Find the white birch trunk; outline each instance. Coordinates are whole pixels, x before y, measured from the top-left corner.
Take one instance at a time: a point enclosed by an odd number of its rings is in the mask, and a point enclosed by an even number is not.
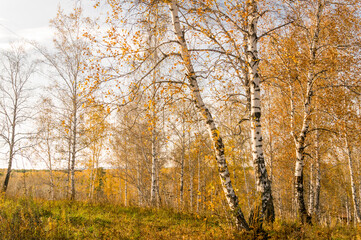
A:
[[[190,200],[189,205],[190,203],[190,209],[192,213],[194,209],[193,205],[194,206],[194,169],[195,165],[194,167],[193,163],[194,165],[194,161],[191,157],[191,153],[190,155],[191,149],[191,145],[190,147],[191,141],[188,141],[188,147],[187,145],[188,153],[188,159],[187,157],[188,163],[189,181],[189,196]],[[188,139],[191,139],[190,133],[188,133]]]
[[[157,120],[156,99],[153,99],[151,103],[151,109],[150,107],[151,115],[151,125],[152,131],[151,131],[152,153],[152,157],[151,178],[151,205],[154,206],[158,204],[159,196],[157,168],[158,167],[157,138],[156,134],[157,122]],[[156,80],[158,76],[157,75],[156,71],[153,71],[153,76],[152,83],[153,87],[152,92],[152,97],[155,97],[157,92],[156,88]],[[151,29],[150,33],[150,37],[149,41],[152,48],[156,46],[157,46],[157,38],[156,36],[152,36],[154,33]],[[158,58],[157,51],[154,51],[153,55],[150,59],[154,62],[158,62]],[[156,29],[157,27],[158,26],[153,27]]]
[[[249,229],[248,225],[239,206],[239,202],[232,185],[228,168],[224,153],[224,147],[222,139],[210,112],[203,101],[195,72],[191,60],[187,45],[184,37],[184,33],[181,28],[178,12],[179,12],[178,7],[175,0],[172,0],[168,3],[171,14],[174,30],[181,48],[181,54],[184,66],[186,69],[187,74],[186,75],[189,82],[192,93],[195,100],[196,106],[199,112],[203,117],[206,122],[209,133],[214,146],[219,173],[224,193],[230,208],[234,212],[236,219],[236,224],[238,228]]]
[[[349,224],[351,220],[350,203],[349,205],[348,195],[346,193],[346,208],[347,220],[347,224]]]
[[[125,171],[124,187],[124,206],[127,206],[128,204],[128,200],[127,202],[128,196],[128,153],[126,156]]]
[[[306,135],[308,131],[309,121],[308,117],[309,115],[309,110],[305,111],[302,131],[295,142],[296,148],[296,156],[295,179],[295,186],[297,203],[298,211],[300,215],[302,222],[306,222],[309,223],[311,222],[311,218],[307,212],[306,206],[304,198],[304,176],[303,172],[304,166],[304,155],[305,141]],[[308,105],[307,108],[308,109]]]
[[[155,133],[154,126],[152,126],[153,130],[152,131],[152,159],[151,178],[151,205],[154,206],[156,205],[157,181],[156,171],[157,169],[157,159],[156,146],[155,141],[156,141],[155,137]]]
[[[182,145],[181,160],[181,164],[180,181],[180,207],[183,208],[184,206],[184,174],[185,156],[185,131],[184,124],[184,120],[183,118],[182,137]]]
[[[8,186],[12,170],[12,165],[15,153],[15,143],[16,129],[17,111],[18,113],[17,106],[17,97],[14,105],[12,120],[11,129],[11,136],[9,146],[10,149],[9,152],[8,166],[2,189],[2,193],[6,193]]]
[[[349,145],[347,133],[345,135],[345,146],[347,153],[348,163],[350,175],[351,188],[352,192],[352,200],[353,198],[355,216],[357,223],[360,223],[361,221],[361,214],[359,206],[359,200],[358,198],[356,186],[354,180],[354,172],[352,155],[350,146]]]
[[[194,207],[193,209],[194,203],[194,182],[193,184],[194,178],[194,170],[190,163],[189,164],[190,180],[190,185],[189,189],[190,193],[190,208],[192,213],[194,209]],[[190,162],[190,159],[189,160]]]
[[[52,162],[51,150],[51,146],[49,140],[49,138],[48,137],[46,141],[47,147],[47,151],[49,166],[49,172],[50,184],[50,188],[51,200],[55,200],[55,187],[53,171]]]
[[[315,215],[318,221],[319,221],[320,217],[320,199],[321,181],[321,172],[320,165],[321,159],[320,155],[319,142],[319,132],[320,131],[316,130],[316,140],[315,144],[316,150],[316,175],[315,194],[315,202],[314,209]]]
[[[296,197],[297,199],[298,209],[302,222],[311,223],[311,216],[307,213],[306,206],[304,199],[304,181],[303,177],[304,161],[304,151],[306,146],[305,144],[309,128],[310,123],[311,107],[311,102],[313,94],[313,86],[316,80],[314,72],[315,70],[315,64],[318,47],[319,38],[320,30],[320,26],[321,18],[324,6],[323,0],[319,0],[318,2],[315,28],[312,39],[310,49],[310,67],[308,71],[307,78],[307,85],[305,97],[303,116],[303,121],[301,130],[298,136],[294,136],[295,143],[296,147],[296,155],[295,178]]]
[[[92,200],[94,195],[94,191],[95,177],[94,178],[95,172],[94,163],[94,159],[92,156],[91,163],[91,169],[90,178],[89,195],[89,199]]]
[[[70,188],[70,175],[71,169],[70,171],[71,167],[71,136],[69,136],[68,141],[68,154],[67,171],[67,181],[66,192],[66,196],[67,200],[69,198]]]
[[[247,3],[247,9],[248,13],[247,20],[247,32],[246,36],[247,52],[246,56],[247,58],[247,72],[250,85],[251,107],[251,133],[252,153],[253,163],[255,168],[257,192],[260,194],[261,206],[261,213],[264,218],[269,221],[274,221],[275,216],[271,186],[265,163],[263,151],[261,121],[261,108],[260,79],[258,71],[258,67],[260,59],[258,57],[258,48],[257,26],[259,14],[257,8],[257,0],[252,0]]]
[[[201,201],[201,166],[199,152],[199,148],[197,151],[197,197],[196,212],[199,213]]]
[[[141,178],[140,180],[141,176],[140,171],[141,170],[140,161],[138,157],[137,159],[137,170],[136,168],[137,182],[138,198],[138,202],[139,206],[142,206],[143,204],[143,195],[141,189]]]
[[[119,189],[118,194],[120,204],[122,201],[122,174],[121,176],[122,170],[120,166],[119,167],[118,171],[119,169],[118,181],[119,179]]]
[[[76,160],[77,134],[77,127],[78,121],[77,123],[78,118],[77,113],[77,81],[75,78],[74,85],[73,105],[73,120],[72,118],[73,123],[72,128],[73,126],[72,133],[72,143],[71,162],[71,193],[70,200],[75,200],[75,196],[76,192],[75,191],[75,164]]]
[[[309,189],[309,210],[308,210],[310,215],[312,216],[314,212],[314,204],[315,194],[313,182],[314,168],[314,164],[312,163],[310,168],[310,172]]]

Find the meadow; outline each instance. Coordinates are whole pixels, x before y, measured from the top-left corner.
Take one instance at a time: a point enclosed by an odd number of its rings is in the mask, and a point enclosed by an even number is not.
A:
[[[360,228],[337,224],[332,224],[328,226],[318,226],[302,225],[296,222],[283,222],[276,219],[274,224],[265,226],[265,233],[257,234],[253,231],[247,232],[237,231],[228,220],[217,216],[207,217],[191,213],[177,212],[171,209],[131,207],[126,207],[112,203],[99,203],[39,200],[28,198],[2,198],[0,200],[0,233],[1,239],[97,239],[215,239],[361,239]]]

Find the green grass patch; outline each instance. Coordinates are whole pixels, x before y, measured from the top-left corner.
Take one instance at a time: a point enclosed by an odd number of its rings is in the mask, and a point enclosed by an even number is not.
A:
[[[226,220],[219,217],[208,217],[187,213],[181,213],[166,209],[157,209],[133,207],[124,207],[112,204],[98,204],[82,202],[54,201],[44,201],[29,199],[6,199],[0,198],[0,233],[1,239],[168,239],[258,239],[252,232],[246,233],[237,232]],[[316,226],[303,226],[297,223],[288,223],[277,220],[274,224],[265,227],[269,239],[359,239],[356,228],[345,226],[324,227]]]
[[[30,199],[2,199],[0,202],[0,233],[1,239],[183,239],[234,239],[233,230],[231,226],[222,227],[219,223],[219,219],[206,219],[203,217],[198,217],[194,214],[180,213],[170,210],[133,207],[124,207],[112,204],[96,204],[81,202],[53,201],[37,201]]]

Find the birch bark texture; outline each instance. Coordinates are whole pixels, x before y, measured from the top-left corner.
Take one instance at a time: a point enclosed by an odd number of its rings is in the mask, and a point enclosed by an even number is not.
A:
[[[258,57],[258,47],[257,26],[259,15],[258,11],[257,0],[247,1],[247,17],[246,50],[247,72],[250,86],[251,110],[251,142],[253,163],[255,168],[257,191],[260,195],[261,201],[261,213],[263,218],[268,221],[274,221],[275,217],[271,185],[266,168],[263,150],[261,122],[261,105],[260,78],[258,68],[260,59]]]
[[[189,82],[190,89],[192,93],[198,111],[206,122],[207,128],[214,146],[216,159],[218,166],[218,170],[222,185],[229,207],[233,212],[236,219],[236,224],[239,229],[249,230],[249,227],[240,208],[238,198],[235,193],[234,189],[231,182],[230,175],[224,152],[225,151],[223,141],[219,131],[209,110],[206,106],[201,95],[197,78],[191,59],[187,44],[181,26],[179,16],[179,9],[175,0],[171,0],[168,4],[172,20],[174,31],[180,46],[180,52],[184,66],[186,70],[186,76]]]
[[[361,221],[361,214],[359,205],[359,201],[357,193],[357,189],[355,184],[354,169],[352,156],[352,152],[349,144],[347,132],[345,132],[345,138],[344,136],[345,141],[345,145],[347,156],[349,169],[350,177],[351,189],[352,195],[352,199],[354,204],[354,208],[355,216],[357,223],[360,223]],[[347,131],[347,129],[344,130]]]
[[[315,190],[314,209],[315,216],[319,222],[320,216],[320,203],[321,183],[321,168],[320,170],[321,165],[320,146],[319,142],[320,136],[319,130],[316,130],[316,139],[315,143],[316,153],[316,177]]]
[[[303,104],[303,118],[301,130],[298,135],[299,136],[294,136],[294,138],[296,149],[295,179],[295,184],[297,204],[299,214],[302,222],[311,223],[311,217],[307,211],[304,196],[304,159],[306,144],[306,140],[310,125],[311,117],[311,112],[313,92],[313,88],[314,84],[317,79],[315,75],[316,61],[319,40],[320,28],[321,19],[324,7],[324,3],[323,0],[319,0],[317,6],[315,29],[312,37],[309,50],[310,54],[310,66],[308,70],[307,77],[307,84],[306,89],[305,100]]]
[[[157,147],[158,143],[157,138],[157,104],[155,99],[157,92],[156,79],[160,78],[156,72],[157,71],[153,71],[152,80],[152,98],[150,106],[151,116],[151,121],[150,119],[151,127],[151,168],[151,205],[154,206],[158,204],[157,199],[159,199],[159,196],[157,197],[158,192],[159,194],[158,177],[158,156]],[[157,33],[156,31],[157,27],[156,25],[154,28],[149,30],[150,35],[149,39],[150,47],[155,49],[158,44]],[[151,56],[151,60],[155,65],[159,60],[159,58],[156,49]],[[155,18],[158,18],[157,13],[156,14]],[[157,23],[157,19],[155,22]]]

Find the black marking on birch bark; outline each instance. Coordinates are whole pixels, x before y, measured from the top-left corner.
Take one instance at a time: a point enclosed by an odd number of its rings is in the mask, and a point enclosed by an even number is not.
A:
[[[261,116],[261,112],[259,111],[252,113],[252,118],[256,120],[256,122],[259,122]],[[261,109],[258,107],[252,107],[255,109]]]
[[[305,223],[311,223],[311,218],[308,214],[306,209],[304,197],[303,180],[303,169],[301,172],[301,176],[296,176],[295,181],[296,194],[298,206],[298,210],[301,217],[302,222]]]
[[[214,126],[213,118],[211,114],[205,106],[199,93],[193,90],[198,89],[197,78],[194,75],[193,67],[189,55],[186,42],[185,43],[184,34],[180,33],[180,26],[178,13],[178,9],[175,0],[167,1],[170,8],[173,19],[173,23],[175,32],[178,37],[182,47],[181,51],[184,51],[181,53],[187,57],[185,64],[188,70],[191,74],[187,76],[190,82],[192,91],[195,96],[197,106],[205,119],[208,126],[209,130],[211,130],[211,137],[215,146],[216,150],[216,158],[218,162],[221,172],[223,168],[225,173],[226,174],[220,174],[221,179],[226,178],[224,184],[227,188],[223,187],[224,192],[227,197],[228,202],[236,220],[237,227],[242,228],[249,230],[249,226],[245,220],[242,212],[239,207],[238,203],[238,199],[233,190],[229,176],[228,168],[226,164],[226,160],[224,156],[224,146],[221,138],[218,133],[214,138],[213,136],[213,132],[218,130]]]

